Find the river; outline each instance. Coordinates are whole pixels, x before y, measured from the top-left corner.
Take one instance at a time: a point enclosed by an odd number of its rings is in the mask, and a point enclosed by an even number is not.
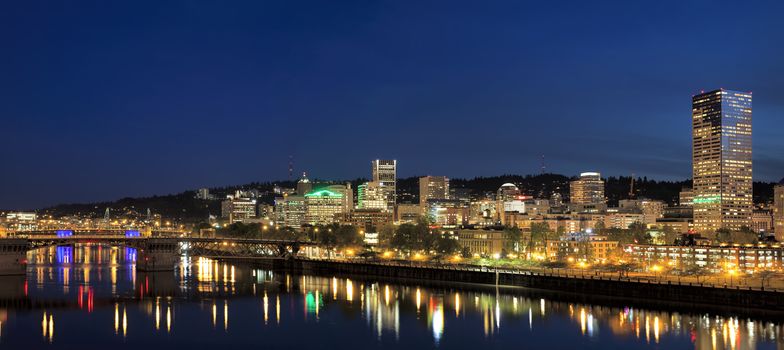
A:
[[[235,348],[302,349],[616,349],[784,349],[784,320],[768,316],[742,316],[726,310],[706,311],[680,310],[675,307],[641,307],[644,303],[573,301],[581,299],[549,292],[544,298],[523,289],[499,289],[457,284],[394,283],[368,278],[296,275],[200,258],[183,257],[175,272],[141,273],[134,269],[136,253],[133,249],[94,245],[50,247],[31,252],[26,276],[0,276],[0,349],[141,349],[145,347],[175,349],[231,349]]]

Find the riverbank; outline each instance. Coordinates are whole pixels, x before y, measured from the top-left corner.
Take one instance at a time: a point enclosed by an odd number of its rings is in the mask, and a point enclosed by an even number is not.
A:
[[[514,287],[573,294],[575,296],[587,296],[609,300],[620,298],[658,304],[669,304],[676,303],[680,306],[707,306],[730,307],[742,309],[756,309],[755,313],[764,312],[784,313],[784,293],[775,291],[738,287],[728,288],[709,285],[674,283],[670,281],[656,281],[640,279],[587,275],[561,275],[538,272],[484,268],[478,266],[474,268],[450,266],[409,265],[392,263],[324,260],[291,259],[250,259],[232,260],[254,264],[265,269],[280,270],[306,274],[329,276],[364,276],[393,281],[411,281],[473,284],[494,287]]]

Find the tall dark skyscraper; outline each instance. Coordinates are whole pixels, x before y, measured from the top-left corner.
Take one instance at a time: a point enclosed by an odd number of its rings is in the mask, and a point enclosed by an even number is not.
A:
[[[750,226],[753,206],[752,197],[752,94],[721,89],[700,94],[693,97],[692,114],[693,157],[694,227],[698,232],[711,232],[720,228],[739,229],[744,226]]]

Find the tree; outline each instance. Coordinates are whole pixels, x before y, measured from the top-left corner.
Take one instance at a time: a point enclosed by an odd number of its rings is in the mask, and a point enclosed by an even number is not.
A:
[[[343,225],[339,226],[335,225],[337,227],[330,227],[334,231],[336,246],[343,248],[357,246],[362,244],[363,240],[359,233],[358,229],[354,226],[348,225]]]
[[[472,255],[469,248],[467,247],[463,247],[461,251],[461,254],[462,258],[471,258],[472,256]]]
[[[758,242],[758,234],[753,231],[752,229],[747,226],[742,226],[740,230],[734,231],[731,232],[731,240],[733,243],[744,244],[752,244]]]
[[[393,238],[395,234],[395,225],[390,223],[381,227],[379,231],[379,245],[384,246],[390,246]]]
[[[594,256],[593,247],[590,241],[586,239],[578,242],[577,247],[578,248],[577,255],[578,258],[588,261],[592,260],[593,256]]]
[[[245,224],[241,222],[236,222],[222,228],[218,231],[219,235],[230,237],[249,238],[258,238],[260,235],[260,228],[258,224]]]
[[[503,245],[503,249],[510,251],[518,252],[519,254],[520,248],[520,243],[522,236],[520,229],[516,227],[506,227],[503,232],[504,240]]]
[[[552,232],[546,223],[533,222],[530,227],[531,230],[529,246],[532,251],[536,249],[536,247],[545,247],[547,239],[552,236]]]
[[[594,233],[598,235],[603,235],[606,229],[605,224],[603,220],[598,220],[595,224],[593,230]]]
[[[632,237],[633,241],[639,244],[651,244],[651,236],[647,233],[647,229],[646,225],[640,222],[634,222],[629,226],[628,230]]]
[[[724,243],[730,243],[732,240],[732,232],[730,229],[726,228],[721,228],[716,230],[715,234],[715,238],[717,242]]]
[[[199,234],[201,229],[207,229],[211,228],[211,225],[209,223],[205,222],[201,222],[193,226],[192,233],[193,234]]]
[[[662,231],[663,235],[662,239],[665,245],[672,245],[676,243],[674,242],[678,239],[679,235],[671,226],[664,226]]]
[[[436,240],[435,249],[437,253],[446,255],[453,254],[459,251],[460,247],[457,241],[446,234],[439,234]]]
[[[770,279],[776,278],[775,277],[779,274],[774,271],[767,270],[763,270],[755,274],[760,278],[761,282],[761,288],[764,289],[766,285],[767,281],[768,283]]]

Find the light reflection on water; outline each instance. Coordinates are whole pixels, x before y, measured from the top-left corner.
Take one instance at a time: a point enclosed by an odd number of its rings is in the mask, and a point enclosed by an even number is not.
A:
[[[657,348],[733,349],[784,348],[782,323],[736,317],[731,315],[698,314],[585,304],[531,296],[520,290],[474,291],[445,287],[429,287],[334,277],[305,276],[280,273],[201,258],[183,258],[173,273],[137,273],[134,267],[136,251],[102,246],[49,247],[30,255],[27,277],[3,277],[0,289],[0,347],[15,347],[32,344],[36,347],[69,348],[75,346],[101,348],[106,344],[121,348],[166,341],[167,347],[184,348],[209,344],[236,346],[258,344],[260,338],[270,347],[353,347],[372,346],[384,348],[461,348],[488,346],[500,348],[540,347],[563,348]]]

